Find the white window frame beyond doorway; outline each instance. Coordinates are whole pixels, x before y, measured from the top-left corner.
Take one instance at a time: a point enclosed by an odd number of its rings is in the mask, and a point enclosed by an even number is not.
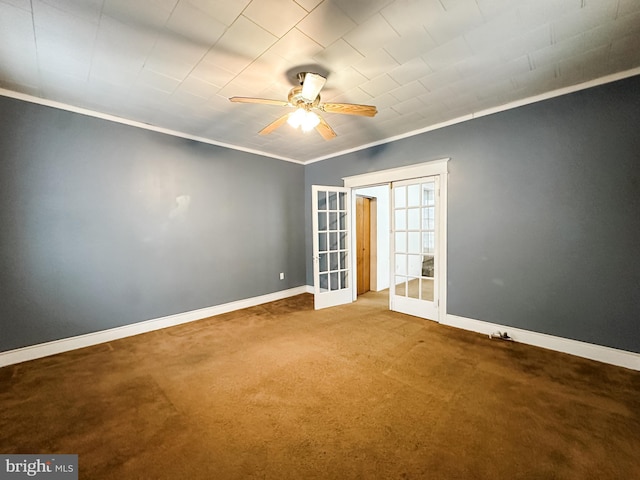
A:
[[[344,187],[349,188],[352,205],[351,211],[354,211],[355,205],[356,189],[371,186],[389,184],[396,182],[424,177],[439,176],[440,200],[440,214],[437,226],[440,234],[440,253],[437,258],[438,263],[436,267],[440,273],[437,279],[440,302],[436,322],[446,323],[447,301],[447,212],[448,164],[449,158],[442,159],[401,167],[352,176],[343,178]],[[351,252],[356,251],[355,235],[351,235]],[[351,219],[351,232],[355,232],[355,214]],[[352,288],[352,300],[355,301],[357,296],[357,289]],[[352,254],[352,271],[356,272],[355,257]]]

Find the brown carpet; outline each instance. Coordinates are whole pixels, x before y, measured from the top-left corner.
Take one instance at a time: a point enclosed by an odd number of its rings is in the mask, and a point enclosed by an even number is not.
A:
[[[82,479],[640,479],[640,373],[516,343],[506,342],[388,311],[385,295],[369,293],[352,305],[313,312],[311,295],[303,295],[164,330],[0,369],[0,453],[78,453]]]

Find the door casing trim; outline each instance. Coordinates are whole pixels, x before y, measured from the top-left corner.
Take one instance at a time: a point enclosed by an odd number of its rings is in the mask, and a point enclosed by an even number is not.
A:
[[[355,207],[355,190],[359,188],[378,185],[390,184],[398,181],[431,176],[440,176],[440,220],[438,226],[441,233],[441,244],[439,260],[440,273],[438,283],[439,292],[438,323],[445,323],[447,311],[447,218],[448,188],[448,163],[449,157],[426,162],[351,176],[343,177],[344,187],[350,188],[350,200],[352,204],[352,212]],[[352,214],[350,225],[350,239],[353,253],[356,249],[354,232],[356,231],[355,218]],[[352,289],[352,296],[354,302],[357,297],[357,289]],[[353,262],[355,261],[352,254],[352,272],[358,267]]]

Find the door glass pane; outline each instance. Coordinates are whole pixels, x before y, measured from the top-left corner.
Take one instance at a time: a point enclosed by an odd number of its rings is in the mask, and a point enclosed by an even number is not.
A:
[[[326,192],[322,191],[318,191],[318,201],[317,206],[318,204],[318,210],[326,210],[327,208],[327,197]]]
[[[405,186],[401,186],[394,189],[394,204],[395,208],[402,208],[406,207],[406,188]]]
[[[337,192],[330,192],[329,195],[329,210],[338,210]]]
[[[330,270],[338,270],[339,268],[339,257],[338,252],[331,252],[330,255]]]
[[[331,291],[340,289],[339,278],[338,272],[332,272],[328,275],[330,275],[330,287]]]
[[[340,264],[339,268],[342,270],[346,270],[347,268],[347,252],[343,251],[341,252],[340,253]]]
[[[434,207],[424,207],[423,210],[423,223],[422,228],[426,230],[434,230],[435,226],[435,222]]]
[[[420,206],[420,186],[421,185],[417,184],[407,186],[408,206],[411,207]]]
[[[319,231],[323,231],[327,230],[327,213],[325,212],[318,212],[318,229]]]
[[[328,274],[326,273],[324,274],[320,274],[319,279],[320,287],[321,291],[328,291],[329,287],[328,282]]]
[[[330,211],[329,214],[329,229],[332,230],[337,230],[338,226],[337,216],[337,212]]]
[[[423,201],[422,205],[435,205],[435,182],[429,182],[422,185],[423,189]]]
[[[408,222],[408,230],[420,230],[420,208],[412,208],[407,210]]]
[[[407,255],[408,266],[407,271],[409,276],[417,277],[421,276],[422,268],[422,255]]]
[[[422,253],[420,240],[421,236],[420,232],[408,232],[408,253]]]
[[[341,232],[339,233],[340,243],[339,248],[342,250],[346,250],[347,246],[347,233],[345,232]]]
[[[340,279],[342,288],[347,288],[349,287],[348,282],[348,272],[345,270],[344,270],[340,272]]]
[[[405,253],[407,252],[407,233],[405,232],[396,232],[395,235],[395,248],[396,252],[400,252]]]
[[[433,254],[435,249],[435,232],[424,232],[423,235],[423,248],[422,252],[424,253]]]
[[[319,233],[318,236],[319,246],[318,248],[320,252],[328,250],[327,249],[327,234],[325,233]]]
[[[402,209],[400,210],[396,210],[395,213],[395,229],[398,230],[406,230],[406,210]]]
[[[401,275],[406,275],[407,273],[407,255],[403,254],[400,254],[396,253],[395,258],[395,260],[396,274]]]
[[[421,279],[422,284],[421,297],[423,300],[432,301],[434,300],[434,288],[433,279],[426,279]]]
[[[319,270],[320,272],[324,272],[328,271],[328,254],[322,252],[319,256]]]
[[[346,210],[346,193],[344,192],[339,192],[339,209],[342,210]]]
[[[422,263],[422,277],[429,277],[433,278],[435,276],[434,257],[431,255],[424,255]]]
[[[406,296],[406,277],[402,276],[395,276],[395,295],[402,296]]]
[[[346,220],[347,216],[346,212],[340,212],[339,219],[339,229],[342,230],[346,230],[347,226],[346,225]]]
[[[331,251],[338,250],[338,233],[336,232],[329,232],[329,248]]]
[[[417,299],[419,299],[420,291],[420,279],[418,278],[409,278],[407,284],[407,297]]]

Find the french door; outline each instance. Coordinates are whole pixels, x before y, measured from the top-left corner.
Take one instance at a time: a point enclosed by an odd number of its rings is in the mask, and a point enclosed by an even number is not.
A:
[[[439,227],[439,185],[440,177],[436,176],[393,182],[391,186],[391,207],[392,215],[391,256],[390,309],[424,318],[438,321],[440,263],[439,258],[440,242]]]
[[[350,188],[312,185],[313,260],[314,280],[314,308],[319,309],[352,302],[352,264],[350,251],[351,241],[349,236],[350,228]]]

